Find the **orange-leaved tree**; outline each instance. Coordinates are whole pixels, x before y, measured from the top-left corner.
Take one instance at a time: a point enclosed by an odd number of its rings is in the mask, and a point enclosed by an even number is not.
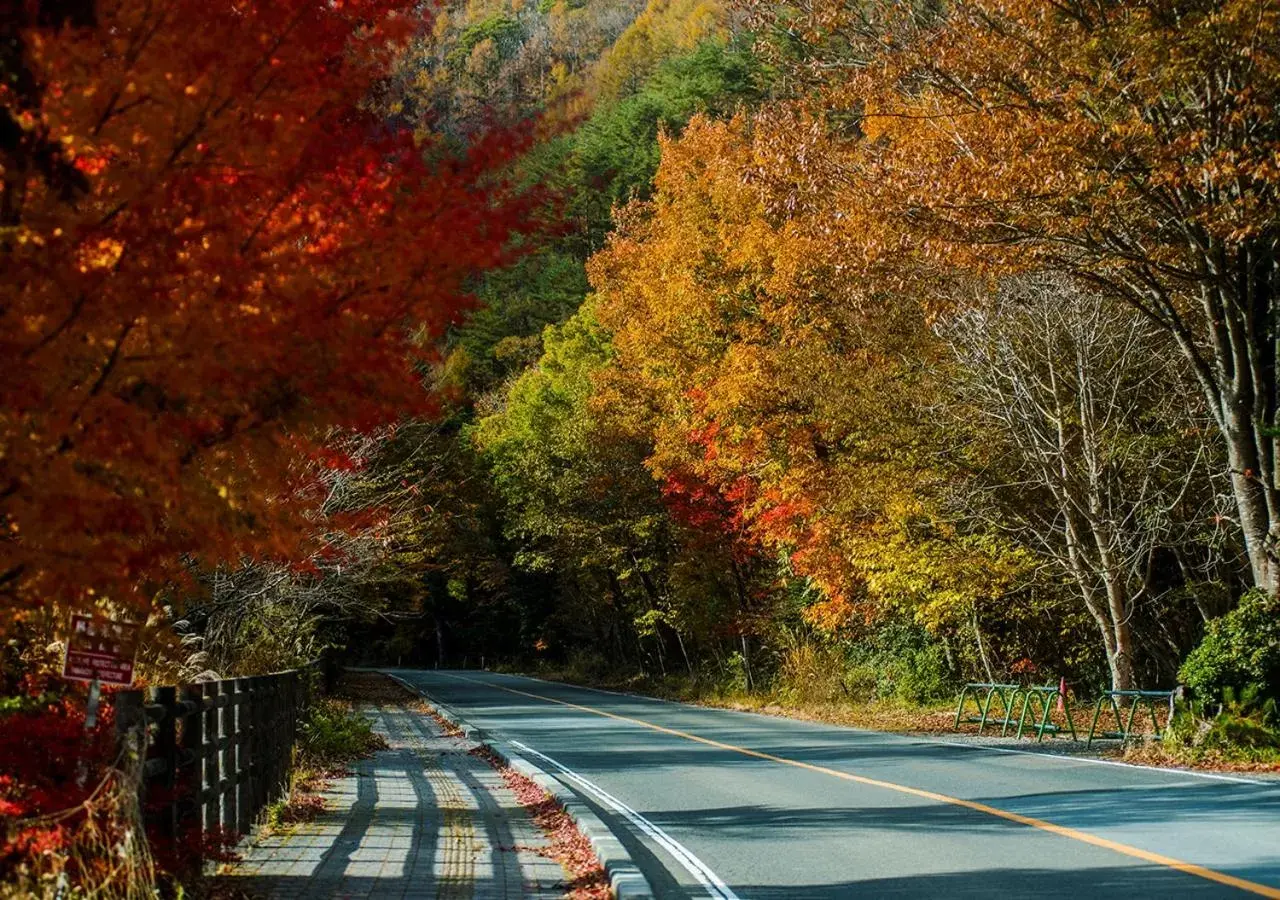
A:
[[[776,122],[773,143],[805,170],[839,173],[828,202],[842,213],[840,229],[859,247],[850,264],[905,253],[997,274],[1037,267],[1064,270],[1131,304],[1175,341],[1225,442],[1226,461],[1254,582],[1274,593],[1280,581],[1280,492],[1276,318],[1280,309],[1280,6],[1268,0],[964,0],[946,5],[820,1],[755,5],[782,58],[813,93]]]
[[[725,124],[695,118],[682,139],[665,139],[654,201],[629,206],[612,241],[589,265],[601,321],[613,331],[617,373],[603,376],[629,407],[652,415],[655,450],[648,463],[659,478],[698,479],[716,490],[760,543],[789,553],[794,570],[820,587],[825,598],[808,609],[810,621],[832,631],[885,605],[903,605],[932,625],[953,619],[978,599],[1000,596],[1022,564],[1020,556],[979,535],[962,534],[947,524],[939,509],[946,473],[939,467],[929,405],[929,361],[937,352],[923,305],[860,277],[845,261],[847,248],[824,202],[800,202],[771,213],[772,178],[784,178],[744,117]]]
[[[425,407],[419,369],[435,337],[465,308],[468,274],[499,262],[522,209],[496,174],[520,141],[511,135],[493,134],[453,153],[389,128],[361,107],[401,41],[423,23],[419,6],[405,0],[243,2],[239,0],[100,0],[94,27],[53,27],[36,15],[19,31],[22,63],[36,87],[20,98],[10,84],[0,84],[0,103],[30,138],[4,148],[0,258],[0,619],[8,623],[38,610],[96,603],[123,613],[145,611],[152,591],[194,560],[209,564],[291,549],[304,521],[289,482],[294,460],[319,448],[327,429],[371,427]],[[84,191],[69,197],[22,147],[51,146],[84,177]]]

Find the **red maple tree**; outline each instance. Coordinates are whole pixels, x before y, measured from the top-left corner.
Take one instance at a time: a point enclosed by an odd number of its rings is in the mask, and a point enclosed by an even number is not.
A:
[[[335,428],[365,428],[425,408],[420,372],[435,339],[466,308],[468,276],[499,261],[526,208],[497,175],[521,143],[512,133],[492,134],[461,150],[389,126],[364,104],[402,40],[428,24],[411,0],[100,0],[90,28],[32,15],[18,31],[26,92],[0,81],[0,107],[24,134],[0,146],[0,367],[0,629],[34,610],[97,603],[135,612],[192,557],[207,563],[290,550],[303,521],[288,489],[291,465]],[[86,189],[71,194],[40,166],[36,147],[58,147],[58,159],[83,174]]]

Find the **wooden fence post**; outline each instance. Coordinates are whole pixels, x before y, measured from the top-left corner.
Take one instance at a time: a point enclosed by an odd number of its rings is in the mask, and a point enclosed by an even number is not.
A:
[[[145,797],[146,780],[143,770],[147,745],[147,731],[144,693],[139,690],[127,690],[116,693],[113,697],[115,717],[115,734],[121,757],[119,769],[123,773],[126,790],[132,790],[137,800],[140,814]],[[145,841],[145,835],[130,835],[127,853],[132,851],[132,841]]]
[[[204,833],[204,813],[203,806],[205,745],[204,734],[204,685],[194,684],[184,686],[179,689],[178,699],[183,708],[179,738],[179,757],[180,773],[177,780],[178,804],[177,829],[183,836],[192,831],[199,837]]]
[[[219,700],[222,705],[219,710],[219,732],[220,778],[218,786],[221,828],[231,831],[236,830],[238,821],[236,784],[238,770],[236,737],[237,733],[236,720],[237,711],[234,680],[223,680],[218,683]]]
[[[152,702],[164,708],[153,739],[151,758],[161,761],[162,768],[156,780],[162,786],[161,806],[152,812],[157,832],[165,839],[176,842],[178,834],[177,827],[177,779],[178,769],[176,687],[160,687],[152,689]]]
[[[249,711],[250,733],[249,745],[250,763],[250,778],[249,785],[253,808],[260,811],[270,803],[268,785],[274,761],[269,752],[270,731],[264,720],[264,712],[268,706],[270,685],[274,682],[274,676],[248,678],[250,694],[252,698]]]
[[[289,673],[285,686],[287,697],[287,711],[283,718],[281,740],[283,745],[280,751],[281,761],[287,780],[287,774],[292,764],[292,752],[297,740],[299,722],[306,706],[311,669]]]
[[[113,697],[115,716],[115,730],[117,742],[123,755],[122,770],[132,775],[136,774],[140,802],[146,779],[142,777],[141,767],[146,751],[146,722],[144,693],[139,690],[127,690],[116,693]]]
[[[236,782],[237,804],[236,830],[241,834],[247,834],[252,826],[253,813],[251,785],[252,769],[254,761],[252,757],[252,705],[255,699],[253,693],[251,679],[235,679],[236,705],[236,736],[237,775]]]
[[[210,683],[203,688],[205,706],[203,728],[204,747],[203,766],[203,788],[201,800],[203,807],[204,831],[208,833],[220,830],[222,825],[221,816],[220,785],[221,780],[220,725],[219,691],[217,683]]]

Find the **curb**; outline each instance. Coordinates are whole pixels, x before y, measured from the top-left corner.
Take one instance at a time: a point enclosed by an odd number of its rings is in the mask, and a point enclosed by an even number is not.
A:
[[[429,701],[439,715],[461,731],[463,737],[488,747],[510,768],[538,785],[562,808],[588,840],[602,865],[617,900],[654,900],[654,895],[647,880],[617,837],[577,794],[552,775],[526,759],[507,743],[472,725],[455,711],[431,698],[426,692],[396,675],[383,671],[382,673],[407,689]]]

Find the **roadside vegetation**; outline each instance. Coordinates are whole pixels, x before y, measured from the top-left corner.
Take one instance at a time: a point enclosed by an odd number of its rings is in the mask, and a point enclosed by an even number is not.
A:
[[[950,730],[954,716],[955,704],[953,696],[929,701],[911,701],[894,698],[855,697],[840,691],[813,690],[810,685],[789,685],[777,680],[765,688],[751,691],[731,683],[713,680],[707,676],[670,675],[656,676],[617,673],[603,676],[572,667],[547,667],[534,670],[512,669],[514,673],[526,673],[554,681],[639,694],[667,700],[862,728],[910,733],[936,733]]]
[[[1192,701],[1177,709],[1163,740],[1136,747],[1126,755],[1130,759],[1160,763],[1187,764],[1200,767],[1245,770],[1255,769],[1280,771],[1280,722],[1274,698],[1261,699],[1257,688],[1247,689],[1239,696],[1229,687],[1221,704],[1215,705]]]
[[[117,770],[111,722],[108,718],[86,735],[84,711],[79,697],[62,691],[57,684],[29,685],[30,694],[6,700],[0,708],[0,899],[9,900],[56,897],[64,884],[76,884],[85,894],[140,899],[151,897],[157,880],[156,861],[146,841],[130,845],[129,836],[138,834],[140,814],[133,789],[136,772]],[[132,852],[124,856],[115,851],[131,846]]]
[[[294,824],[310,821],[326,809],[320,794],[327,788],[329,780],[349,774],[349,766],[354,762],[386,747],[385,740],[373,732],[370,721],[349,701],[329,698],[319,700],[301,727],[287,794],[267,808],[263,824],[269,832],[286,830]]]

